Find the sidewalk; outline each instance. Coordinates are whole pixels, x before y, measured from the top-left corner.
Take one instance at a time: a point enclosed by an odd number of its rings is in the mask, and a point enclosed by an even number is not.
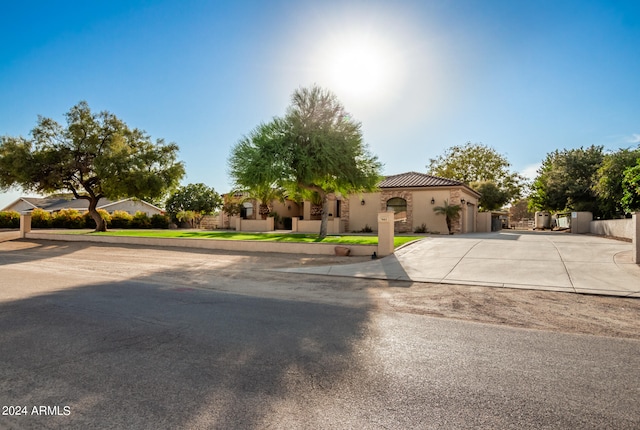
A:
[[[640,266],[631,261],[632,244],[599,237],[558,232],[521,232],[505,230],[501,232],[429,237],[398,250],[392,255],[381,259],[363,263],[290,269],[280,269],[287,272],[435,283],[441,283],[544,290],[631,297],[640,297]]]

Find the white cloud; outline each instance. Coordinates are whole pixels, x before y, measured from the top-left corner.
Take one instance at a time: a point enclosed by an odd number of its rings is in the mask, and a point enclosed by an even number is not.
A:
[[[640,143],[640,134],[633,133],[629,139],[628,137],[628,142],[633,144]]]
[[[534,180],[537,175],[537,170],[541,167],[542,163],[535,163],[537,164],[532,164],[527,166],[519,172],[524,177],[529,180]]]

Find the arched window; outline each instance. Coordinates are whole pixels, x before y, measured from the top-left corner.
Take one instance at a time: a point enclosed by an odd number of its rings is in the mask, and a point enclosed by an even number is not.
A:
[[[395,214],[404,212],[405,214],[407,210],[407,203],[405,199],[399,197],[395,197],[390,199],[387,201],[387,211],[390,211],[392,208]]]
[[[241,218],[246,219],[251,219],[253,216],[253,212],[254,208],[252,202],[245,202],[242,204],[241,213]]]

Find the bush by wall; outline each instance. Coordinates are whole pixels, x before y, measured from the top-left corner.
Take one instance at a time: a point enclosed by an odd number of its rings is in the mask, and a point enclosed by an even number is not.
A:
[[[0,214],[0,228],[19,228],[20,224],[20,214],[15,211],[2,211]]]
[[[111,215],[111,221],[108,227],[115,228],[129,228],[133,216],[125,211],[115,210]]]
[[[171,220],[170,220],[169,216],[165,215],[158,214],[154,214],[151,218],[151,227],[155,229],[168,229]]]
[[[85,220],[82,214],[78,210],[74,209],[63,209],[53,215],[52,222],[52,227],[57,228],[68,228],[77,229],[85,227]]]
[[[31,222],[32,228],[50,228],[52,225],[52,217],[51,213],[39,208],[33,210],[31,214],[32,218]]]
[[[137,211],[130,222],[130,227],[140,229],[151,228],[151,220],[146,213]]]

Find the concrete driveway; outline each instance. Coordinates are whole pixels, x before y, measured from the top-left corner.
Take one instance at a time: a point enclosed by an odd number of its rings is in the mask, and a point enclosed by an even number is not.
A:
[[[337,276],[345,276],[436,283],[443,283],[544,290],[632,297],[640,297],[640,265],[634,264],[631,259],[632,243],[585,235],[576,235],[563,232],[537,232],[503,231],[492,233],[480,233],[450,236],[432,236],[397,250],[394,255],[364,263],[330,266],[283,269],[287,271]]]

